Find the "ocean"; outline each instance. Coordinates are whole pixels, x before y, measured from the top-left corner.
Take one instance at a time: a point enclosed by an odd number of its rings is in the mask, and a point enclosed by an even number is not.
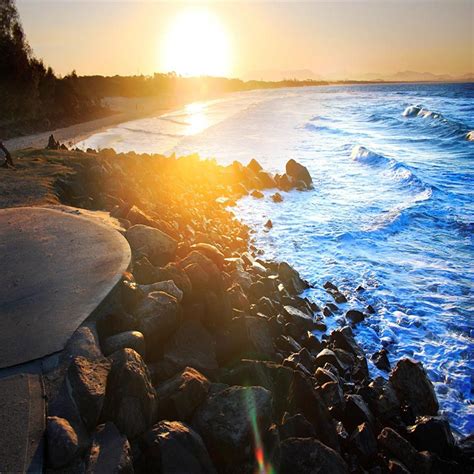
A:
[[[321,287],[327,279],[353,295],[337,315],[325,319],[330,328],[340,326],[345,309],[372,306],[377,310],[355,329],[356,338],[369,355],[383,347],[387,348],[392,366],[400,358],[409,356],[422,362],[435,386],[442,413],[447,415],[455,432],[465,435],[474,431],[474,307],[473,291],[474,271],[474,131],[474,89],[472,84],[394,84],[315,87],[241,92],[203,103],[197,103],[161,116],[125,123],[93,136],[78,145],[83,148],[113,148],[118,152],[154,153],[183,155],[195,153],[223,164],[237,160],[246,163],[255,157],[267,171],[282,172],[288,159],[293,158],[308,168],[314,180],[314,191],[282,193],[283,203],[249,197],[241,199],[234,211],[239,218],[253,228],[256,245],[264,250],[266,258],[289,261],[314,287],[307,294],[321,306],[332,300]],[[372,376],[387,376],[369,361]],[[263,225],[270,218],[274,227],[269,232]],[[366,291],[354,291],[361,285]]]

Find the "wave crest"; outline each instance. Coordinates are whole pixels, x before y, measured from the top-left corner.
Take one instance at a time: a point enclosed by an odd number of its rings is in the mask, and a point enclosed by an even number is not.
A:
[[[422,105],[413,105],[406,108],[402,114],[405,117],[417,117],[437,119],[442,119],[446,120],[442,114],[437,112],[434,112],[424,108]]]

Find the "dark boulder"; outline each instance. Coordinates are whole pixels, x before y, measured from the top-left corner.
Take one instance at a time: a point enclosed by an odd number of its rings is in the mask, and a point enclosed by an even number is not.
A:
[[[103,421],[113,421],[122,433],[126,434],[127,437],[132,438],[143,432],[155,422],[157,406],[157,398],[155,390],[151,384],[150,375],[147,367],[138,353],[131,349],[125,348],[112,355],[112,366],[108,377],[106,395],[103,412]]]
[[[390,376],[390,380],[400,400],[408,405],[414,416],[432,415],[436,415],[439,407],[436,395],[433,386],[426,373],[421,363],[415,361],[411,359],[406,358],[399,361]]]
[[[355,324],[362,322],[365,318],[365,316],[361,311],[355,310],[351,309],[353,310],[348,310],[345,315],[345,318]]]
[[[184,322],[165,346],[163,359],[175,369],[175,373],[187,367],[193,367],[208,376],[213,374],[218,368],[215,349],[216,344],[214,339],[201,323],[197,321],[190,320]]]
[[[353,432],[350,437],[349,442],[352,450],[361,462],[365,465],[369,464],[372,459],[377,455],[377,441],[372,429],[368,423],[361,423]]]
[[[78,409],[81,417],[86,427],[91,430],[96,426],[100,416],[105,398],[107,379],[112,364],[106,359],[91,360],[80,356],[74,358],[68,369],[67,376],[71,394]]]
[[[138,353],[144,358],[146,354],[146,346],[144,337],[142,333],[137,331],[128,331],[122,333],[116,334],[107,338],[102,345],[104,354],[107,356],[121,349],[126,348],[130,348],[134,350]]]
[[[254,459],[255,445],[253,426],[258,426],[259,432],[266,433],[270,427],[272,419],[272,396],[269,391],[261,387],[248,387],[232,386],[212,396],[198,408],[193,421],[193,425],[201,435],[218,469],[225,471],[236,465],[247,463]]]
[[[138,323],[138,329],[143,334],[145,339],[148,358],[155,359],[161,352],[163,343],[177,330],[181,317],[181,309],[177,300],[172,296],[166,293],[159,291],[149,293],[136,308],[135,313]]]
[[[279,426],[280,439],[294,438],[295,437],[301,438],[316,437],[316,433],[314,428],[302,414],[289,415],[289,413],[285,411],[280,427]]]
[[[128,229],[125,235],[135,256],[145,256],[155,265],[163,265],[169,262],[174,258],[177,248],[177,244],[176,240],[158,229],[141,224],[137,224]]]
[[[420,451],[429,451],[437,454],[442,458],[448,459],[452,456],[455,443],[448,420],[444,417],[440,416],[424,416],[417,419],[416,424],[408,428],[408,434],[414,445]]]
[[[298,294],[309,288],[309,284],[301,278],[298,272],[294,269],[286,262],[281,262],[278,267],[278,275],[281,280],[284,284],[288,291],[293,294]]]
[[[376,420],[368,406],[364,400],[360,395],[350,394],[346,396],[346,405],[344,425],[351,431],[357,428],[357,426],[363,423],[367,423],[370,427],[375,428]]]
[[[191,427],[184,423],[176,421],[160,421],[142,436],[139,443],[141,451],[141,455],[139,463],[142,472],[155,472],[165,474],[191,473],[200,474],[212,474],[216,472],[202,439]]]
[[[281,459],[280,470],[281,474],[347,474],[349,471],[346,464],[339,454],[316,439],[310,438],[288,438],[281,443]]]
[[[54,416],[50,416],[47,420],[46,438],[47,444],[47,457],[49,466],[53,468],[60,468],[69,464],[74,458],[80,454],[80,444],[76,433],[67,420]]]
[[[385,371],[386,372],[390,372],[391,368],[390,363],[388,357],[388,351],[385,349],[381,349],[381,350],[374,353],[371,358],[375,366],[381,370]]]
[[[308,189],[312,187],[312,179],[310,174],[306,167],[300,164],[293,159],[290,159],[286,164],[286,174],[292,178],[294,182],[303,181]]]
[[[129,443],[126,437],[121,434],[113,423],[108,422],[97,427],[92,440],[92,444],[86,458],[86,474],[100,474],[104,473],[125,474],[133,474],[134,471],[131,456],[131,451]]]
[[[400,461],[412,472],[430,472],[423,469],[423,458],[413,446],[409,442],[393,429],[389,427],[385,427],[380,433],[377,439],[379,445],[386,454],[391,457],[394,457]]]
[[[171,419],[183,421],[190,419],[196,409],[206,398],[210,387],[210,383],[206,377],[196,370],[187,366],[184,370],[172,378],[161,383],[156,390],[159,401],[158,412],[160,418],[165,419]]]

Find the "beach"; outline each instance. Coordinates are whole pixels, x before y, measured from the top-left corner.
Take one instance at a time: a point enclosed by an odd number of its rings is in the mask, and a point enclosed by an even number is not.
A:
[[[322,308],[303,295],[312,287],[291,265],[276,258],[267,259],[252,237],[252,230],[234,217],[235,202],[247,195],[254,203],[268,201],[281,206],[289,194],[310,195],[315,182],[306,167],[291,159],[279,173],[266,172],[256,160],[222,166],[195,156],[172,158],[157,155],[117,154],[110,149],[97,152],[30,149],[13,154],[19,170],[3,170],[0,205],[60,205],[89,212],[105,211],[118,222],[133,254],[130,269],[122,276],[112,308],[85,322],[78,331],[87,328],[91,335],[79,353],[61,355],[60,365],[45,372],[48,405],[46,464],[49,469],[99,469],[143,472],[172,470],[177,462],[184,472],[253,472],[261,465],[269,472],[313,472],[323,466],[324,472],[345,473],[358,468],[392,470],[405,466],[412,472],[444,472],[455,465],[457,472],[470,472],[469,440],[455,439],[446,418],[440,415],[438,398],[422,364],[408,358],[390,362],[384,350],[368,355],[356,341],[353,332],[371,318],[375,308],[347,308],[354,295],[327,280],[321,288],[332,302]],[[13,203],[9,197],[16,189],[5,190],[10,176],[24,195]],[[387,377],[371,377],[368,366],[369,358]],[[328,329],[340,311],[342,323],[334,330]],[[267,222],[267,232],[272,233],[272,224]]]

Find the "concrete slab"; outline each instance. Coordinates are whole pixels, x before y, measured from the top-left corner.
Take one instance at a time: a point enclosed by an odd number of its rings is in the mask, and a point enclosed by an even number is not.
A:
[[[45,427],[45,407],[43,389],[40,376],[22,374],[0,380],[0,398],[1,402],[0,417],[0,472],[11,473],[27,472],[36,473],[43,471],[43,434]]]
[[[0,368],[21,364],[61,350],[78,326],[94,312],[119,281],[122,274],[129,267],[131,255],[129,245],[123,236],[113,228],[102,224],[98,220],[49,208],[28,207],[0,210],[0,318]]]

